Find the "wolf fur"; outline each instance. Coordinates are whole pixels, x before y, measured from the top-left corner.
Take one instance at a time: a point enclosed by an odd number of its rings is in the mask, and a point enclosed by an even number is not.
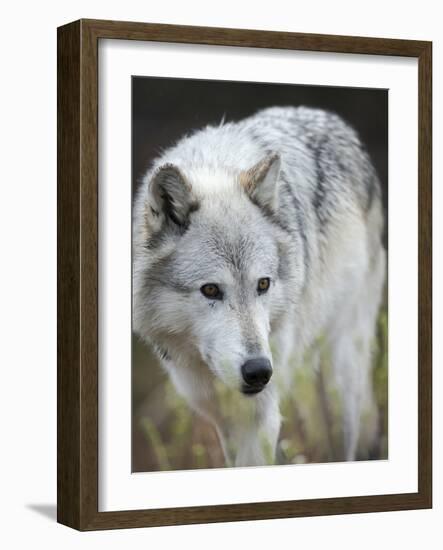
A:
[[[144,178],[133,207],[133,327],[140,337],[156,350],[175,387],[192,408],[215,426],[224,451],[227,465],[258,465],[273,462],[281,423],[279,399],[292,386],[293,370],[320,338],[326,343],[342,405],[343,460],[356,459],[364,410],[375,406],[371,381],[371,349],[385,276],[385,251],[382,244],[383,215],[379,180],[369,157],[355,131],[335,114],[303,107],[271,107],[241,121],[206,127],[183,138],[154,161]],[[241,365],[257,356],[271,360],[274,375],[262,391],[252,396],[241,393]],[[234,395],[237,409],[228,415],[219,402],[219,386]],[[207,299],[200,290],[204,284],[217,284],[223,295],[221,299]],[[257,280],[265,277],[270,279],[270,289],[263,295],[257,293]]]

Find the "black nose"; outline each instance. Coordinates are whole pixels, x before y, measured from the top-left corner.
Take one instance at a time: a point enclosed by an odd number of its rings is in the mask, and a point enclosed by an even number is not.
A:
[[[272,367],[270,361],[265,358],[257,358],[246,361],[242,366],[241,370],[243,378],[247,386],[246,386],[245,390],[253,390],[260,391],[270,380],[272,373]]]

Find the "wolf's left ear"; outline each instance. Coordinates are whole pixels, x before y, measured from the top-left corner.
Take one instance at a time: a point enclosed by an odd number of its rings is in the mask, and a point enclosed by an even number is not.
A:
[[[253,202],[262,207],[270,210],[276,212],[278,205],[278,195],[277,182],[280,171],[281,163],[279,155],[275,153],[271,153],[264,158],[251,168],[241,173],[239,179],[241,185],[248,194]]]

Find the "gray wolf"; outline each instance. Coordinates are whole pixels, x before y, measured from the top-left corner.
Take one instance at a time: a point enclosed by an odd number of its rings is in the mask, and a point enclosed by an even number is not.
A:
[[[133,214],[133,327],[137,334],[157,352],[176,389],[196,412],[216,428],[228,465],[244,466],[274,463],[281,421],[279,399],[291,387],[293,371],[320,338],[326,343],[342,406],[342,460],[354,460],[358,451],[364,411],[375,407],[371,379],[371,348],[385,277],[385,252],[381,239],[384,223],[379,180],[370,159],[356,132],[337,115],[321,110],[299,107],[271,107],[239,122],[209,126],[186,136],[158,157],[147,172],[135,200]],[[220,386],[235,397],[236,413],[227,415],[219,401]]]

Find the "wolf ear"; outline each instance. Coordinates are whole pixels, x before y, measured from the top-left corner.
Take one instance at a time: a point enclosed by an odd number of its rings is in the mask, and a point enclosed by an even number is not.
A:
[[[195,209],[195,201],[192,196],[191,187],[177,166],[170,164],[165,164],[158,169],[154,174],[150,183],[146,217],[154,222],[153,224],[158,226],[165,222],[170,222],[181,228],[187,228],[189,213]]]
[[[240,174],[240,183],[250,197],[253,202],[262,207],[275,212],[278,207],[278,195],[277,182],[280,171],[281,163],[279,155],[275,153],[271,153],[251,168],[245,171]]]

